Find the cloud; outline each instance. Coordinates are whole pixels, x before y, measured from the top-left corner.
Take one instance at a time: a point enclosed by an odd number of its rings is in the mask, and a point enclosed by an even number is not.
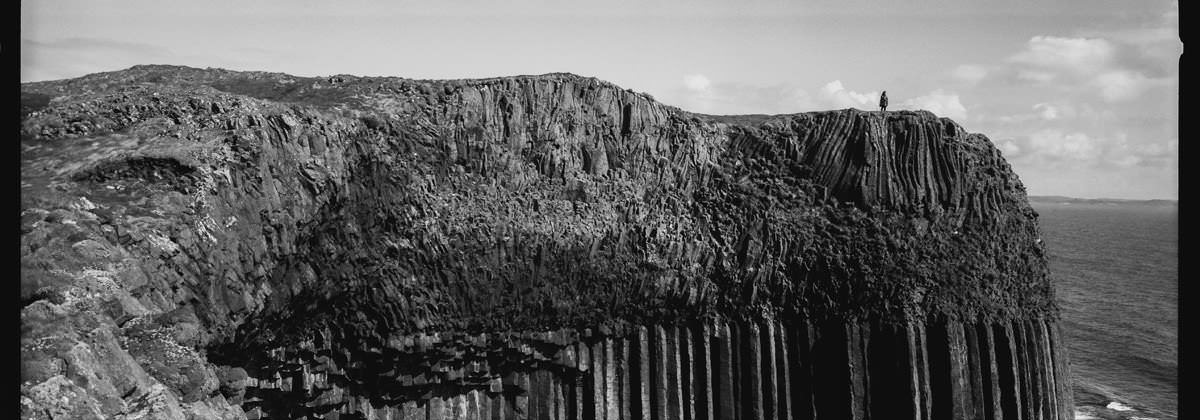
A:
[[[895,96],[891,97],[894,109],[927,110],[939,116],[960,120],[966,119],[967,111],[958,94],[937,89],[924,95],[897,102]],[[816,105],[829,109],[857,108],[862,109],[876,109],[881,93],[874,91],[863,93],[847,89],[840,80],[835,80],[826,84],[819,89],[816,96]]]
[[[1178,73],[1178,60],[1183,50],[1183,45],[1180,39],[1178,7],[1178,2],[1173,2],[1158,18],[1133,27],[1114,29],[1106,28],[1081,31],[1080,35],[1100,37],[1111,40],[1118,48],[1115,67],[1140,72],[1152,78],[1166,77]]]
[[[1178,139],[1172,139],[1147,143],[1134,143],[1129,141],[1128,136],[1120,132],[1107,146],[1104,155],[1103,163],[1124,168],[1135,166],[1158,167],[1166,167],[1177,163],[1178,151]]]
[[[1102,97],[1109,102],[1116,102],[1129,100],[1138,96],[1147,89],[1164,84],[1164,81],[1151,79],[1138,72],[1123,70],[1118,70],[1101,74],[1092,80],[1092,84],[1099,89]]]
[[[717,80],[712,80],[702,74],[690,74],[683,77],[679,86],[674,90],[657,96],[666,103],[674,104],[689,111],[712,114],[781,114],[851,108],[868,110],[877,108],[880,92],[860,92],[848,89],[840,80],[834,80],[818,88],[813,94],[794,84],[780,84],[765,86]],[[953,115],[955,107],[949,106],[936,109],[948,109]],[[951,102],[958,103],[956,94]],[[936,98],[925,102],[936,103]]]
[[[971,115],[973,121],[987,125],[1000,125],[1012,128],[1019,128],[1027,133],[1040,128],[1056,127],[1060,128],[1083,124],[1094,124],[1097,120],[1112,119],[1111,113],[1100,114],[1093,108],[1085,104],[1081,106],[1067,101],[1038,102],[1029,107],[1028,111],[1016,112],[1009,114],[994,114],[990,115],[978,113]]]
[[[684,84],[689,90],[698,91],[703,91],[708,90],[711,85],[711,81],[705,76],[701,74],[692,74],[684,76],[683,80]]]
[[[960,102],[969,104],[971,129],[997,139],[994,143],[1032,189],[1046,194],[1172,197],[1179,164],[1177,120],[1179,61],[1183,46],[1179,39],[1177,2],[1163,13],[1126,19],[1124,23],[1086,28],[1064,28],[1062,33],[1032,34],[996,60],[950,65],[942,75],[942,88],[962,95]]]
[[[1060,94],[1077,94],[1089,95],[1110,103],[1129,101],[1140,97],[1150,89],[1169,86],[1177,77],[1177,69],[1170,58],[1173,53],[1176,58],[1181,47],[1176,38],[1173,43],[1171,36],[1164,36],[1164,31],[1171,32],[1168,28],[1157,27],[1111,32],[1112,40],[1099,37],[1063,37],[1040,35],[1032,37],[1021,50],[1011,55],[992,71],[987,72],[980,80],[999,74],[998,80],[1008,80],[1043,88],[1049,87]],[[955,69],[956,81],[970,73],[966,70]]]
[[[974,121],[982,123],[1001,124],[1013,124],[1024,123],[1037,120],[1041,117],[1036,114],[1030,113],[1020,113],[1022,114],[1004,115],[973,115]]]
[[[958,94],[946,92],[941,89],[937,89],[925,95],[914,98],[904,101],[901,105],[901,109],[921,109],[930,111],[939,116],[960,120],[966,119],[967,115],[967,111],[961,102]]]
[[[988,71],[985,67],[978,65],[965,64],[955,67],[950,73],[951,77],[956,80],[971,84],[976,84],[988,76]]]
[[[1110,65],[1115,53],[1115,48],[1108,40],[1096,38],[1071,38],[1039,35],[1031,38],[1027,43],[1025,49],[1010,57],[1008,61],[1021,65],[1027,66],[1032,68],[1031,72],[1056,76],[1060,73],[1080,74],[1084,75],[1093,73]]]
[[[790,84],[779,84],[764,86],[710,79],[702,74],[690,74],[682,77],[681,82],[675,89],[654,94],[659,100],[693,112],[722,115],[751,114],[777,114],[802,112],[820,109],[813,99],[805,90]]]
[[[1022,163],[1044,168],[1099,168],[1117,169],[1134,167],[1159,168],[1169,168],[1178,163],[1178,140],[1174,138],[1160,141],[1134,141],[1124,132],[1120,132],[1097,136],[1078,131],[1070,131],[1057,128],[1044,128],[1036,131],[1022,138],[1007,139],[996,144],[1006,157]]]
[[[1058,76],[1052,72],[1024,69],[1017,70],[1017,78],[1021,80],[1044,84],[1048,83],[1054,80]]]
[[[1018,145],[1011,140],[1004,140],[997,144],[997,147],[1002,151],[1004,156],[1011,158],[1020,154],[1022,150]]]
[[[1033,105],[1033,110],[1037,112],[1040,117],[1045,120],[1053,120],[1058,119],[1060,115],[1058,108],[1052,105],[1045,103],[1040,103]]]
[[[1024,85],[1031,84],[1066,92],[1079,89],[1090,89],[1108,102],[1127,100],[1144,92],[1146,88],[1164,84],[1164,80],[1176,78],[1178,73],[1178,59],[1183,49],[1179,38],[1178,2],[1173,2],[1159,16],[1128,26],[1083,28],[1075,30],[1072,36],[1041,34],[1030,37],[1018,50],[994,65],[963,64],[949,70],[949,80],[974,85],[987,81],[1014,82]],[[1099,89],[1102,83],[1117,83],[1113,88]]]
[[[1077,132],[1067,133],[1057,129],[1044,129],[1031,134],[1028,139],[1028,144],[1032,154],[1058,159],[1085,161],[1093,160],[1101,153],[1096,141],[1085,134]]]
[[[840,80],[835,80],[823,86],[818,92],[818,98],[822,103],[834,108],[863,108],[870,109],[875,107],[878,103],[880,92],[875,92],[861,93],[845,89],[845,88]]]

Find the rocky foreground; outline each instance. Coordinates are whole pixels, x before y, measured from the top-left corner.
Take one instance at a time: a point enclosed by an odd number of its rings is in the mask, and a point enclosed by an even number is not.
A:
[[[774,116],[712,116],[689,113],[596,79],[564,74],[450,81],[338,76],[323,78],[165,66],[138,66],[127,70],[22,86],[21,273],[21,412],[23,418],[715,419],[1072,418],[1069,368],[1034,212],[1016,175],[987,138],[927,112],[834,111]]]

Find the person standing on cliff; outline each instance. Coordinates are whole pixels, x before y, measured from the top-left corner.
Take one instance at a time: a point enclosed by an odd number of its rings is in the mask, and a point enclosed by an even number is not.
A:
[[[879,105],[882,111],[886,112],[886,108],[888,104],[888,100],[887,98],[886,91],[883,91],[881,95]]]

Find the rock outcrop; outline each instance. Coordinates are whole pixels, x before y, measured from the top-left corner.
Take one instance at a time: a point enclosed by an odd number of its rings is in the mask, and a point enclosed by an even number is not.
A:
[[[139,65],[127,70],[22,86],[21,401],[24,418],[547,418],[661,419],[908,418],[1071,419],[1069,372],[1036,219],[1017,177],[990,141],[928,112],[835,111],[775,116],[712,116],[689,113],[599,80],[567,74],[450,81],[355,77],[304,78],[281,74]]]

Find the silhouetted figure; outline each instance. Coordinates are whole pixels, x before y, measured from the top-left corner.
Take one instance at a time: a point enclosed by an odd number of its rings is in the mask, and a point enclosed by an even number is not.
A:
[[[881,109],[881,111],[886,111],[886,108],[888,104],[888,99],[886,93],[886,91],[883,91],[881,95],[879,105]]]

